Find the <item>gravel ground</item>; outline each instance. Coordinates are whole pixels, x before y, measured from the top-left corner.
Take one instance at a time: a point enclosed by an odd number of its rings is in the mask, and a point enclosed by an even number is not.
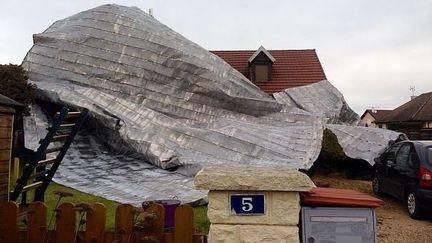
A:
[[[432,242],[432,219],[430,216],[423,220],[414,220],[409,217],[406,211],[404,204],[388,196],[378,197],[386,202],[384,205],[376,210],[377,218],[377,223],[378,229],[377,234],[378,242],[385,243],[385,242],[398,243],[408,243],[415,242],[428,243]],[[369,181],[355,180],[351,180],[344,178],[340,174],[334,173],[332,174],[320,175],[312,176],[312,179],[330,183],[330,187],[338,188],[353,189],[371,195],[375,196],[371,190],[371,184]]]

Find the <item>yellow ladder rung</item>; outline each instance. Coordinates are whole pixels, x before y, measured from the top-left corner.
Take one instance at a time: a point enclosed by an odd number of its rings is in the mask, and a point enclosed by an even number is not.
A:
[[[54,158],[51,158],[39,161],[38,163],[38,167],[39,166],[45,165],[53,163],[56,159],[56,157],[52,157]]]
[[[60,127],[61,129],[65,129],[74,127],[76,124],[72,123],[68,124],[61,124]]]
[[[39,187],[42,186],[43,182],[42,181],[38,181],[38,182],[33,183],[29,185],[23,187],[23,191],[22,189],[23,192],[31,190]]]
[[[69,138],[69,134],[65,134],[67,135],[59,135],[55,136],[51,139],[52,143],[54,141],[58,141],[65,140],[68,136]]]

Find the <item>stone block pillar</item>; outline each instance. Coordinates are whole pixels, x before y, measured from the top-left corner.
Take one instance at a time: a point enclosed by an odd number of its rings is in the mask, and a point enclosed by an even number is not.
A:
[[[253,243],[264,242],[268,243],[295,242],[300,242],[298,229],[300,209],[300,202],[299,191],[309,191],[314,185],[307,175],[292,169],[252,167],[206,167],[198,173],[195,179],[196,189],[209,190],[208,216],[211,223],[209,237],[209,243],[223,242],[228,243]],[[260,208],[256,212],[254,207]]]

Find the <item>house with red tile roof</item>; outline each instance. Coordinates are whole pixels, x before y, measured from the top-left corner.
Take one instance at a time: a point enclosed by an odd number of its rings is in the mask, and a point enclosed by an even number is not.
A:
[[[296,87],[315,83],[327,78],[316,53],[315,49],[295,50],[267,50],[262,46],[257,50],[240,50],[218,51],[210,51],[220,57],[250,80],[252,82],[267,93],[272,93],[282,91],[288,88]]]
[[[410,139],[415,140],[432,140],[432,92],[427,92],[429,93],[424,93],[414,98],[408,102],[400,106],[393,110],[388,114],[380,118],[375,120],[376,125],[385,125],[388,129],[397,131],[405,133]]]

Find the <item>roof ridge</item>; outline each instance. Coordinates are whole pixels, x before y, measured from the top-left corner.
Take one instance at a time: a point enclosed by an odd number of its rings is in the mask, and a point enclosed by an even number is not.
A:
[[[411,120],[413,120],[417,115],[424,107],[424,106],[432,100],[432,93],[430,93],[428,98],[426,100],[414,114],[412,115]]]
[[[209,50],[209,52],[219,52],[223,51],[228,52],[236,52],[240,51],[247,52],[254,52],[257,50],[249,49],[226,49],[222,50]],[[316,49],[312,49],[309,48],[305,49],[265,49],[268,51],[316,51]]]
[[[249,63],[252,63],[254,60],[261,52],[264,53],[271,62],[273,63],[277,60],[261,45],[252,55],[248,60]]]

